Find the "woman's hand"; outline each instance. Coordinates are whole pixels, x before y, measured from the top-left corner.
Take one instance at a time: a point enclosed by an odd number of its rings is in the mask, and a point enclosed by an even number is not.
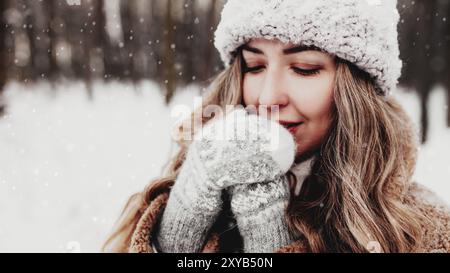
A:
[[[249,115],[244,109],[237,109],[220,119],[205,126],[201,133],[195,136],[190,152],[196,154],[203,164],[207,178],[206,183],[215,188],[222,189],[239,184],[249,184],[272,180],[281,175],[285,174],[293,164],[296,148],[294,139],[290,133],[278,123],[256,115]]]
[[[271,181],[285,174],[293,163],[296,148],[294,140],[288,131],[277,123],[254,115],[249,115],[242,108],[231,112],[223,118],[211,121],[195,137],[187,152],[186,158],[171,192],[168,203],[163,215],[157,239],[161,252],[196,252],[200,251],[208,232],[220,211],[222,206],[221,194],[224,189],[238,185],[247,185]]]
[[[236,219],[238,228],[243,239],[244,248],[244,252],[249,253],[269,253],[274,251],[295,241],[295,235],[289,230],[285,213],[286,207],[289,201],[290,195],[289,184],[285,175],[283,175],[272,181],[247,185],[243,184],[234,186],[229,188],[229,192],[231,197],[231,209]]]

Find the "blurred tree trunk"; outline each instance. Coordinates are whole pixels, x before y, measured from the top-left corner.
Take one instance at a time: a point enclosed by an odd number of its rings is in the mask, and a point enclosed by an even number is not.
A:
[[[103,46],[104,66],[104,79],[119,78],[119,80],[122,76],[122,67],[121,54],[119,46],[119,42],[112,39],[109,34],[106,27],[106,4],[105,0],[99,0],[98,8],[101,9],[101,18],[99,18],[99,24],[103,26],[101,29],[101,37]]]
[[[139,42],[141,33],[139,31],[138,23],[139,18],[138,13],[138,0],[134,0],[132,1],[128,1],[127,9],[129,21],[130,34],[128,42],[129,54],[129,59],[131,70],[130,78],[135,85],[138,81],[141,75],[140,67],[139,66],[138,53],[140,49],[139,46]]]
[[[132,47],[131,43],[134,38],[134,32],[132,28],[131,21],[134,18],[131,18],[132,14],[129,5],[129,1],[121,0],[120,5],[120,14],[122,26],[123,36],[123,43],[121,49],[121,57],[123,73],[122,73],[125,78],[129,78],[133,72],[133,68],[131,59],[133,55],[132,54]]]
[[[450,1],[432,1],[435,3],[433,7],[434,9],[432,15],[433,20],[431,28],[429,29],[432,34],[431,35],[430,48],[431,46],[431,56],[429,62],[430,71],[434,76],[433,83],[442,85],[446,90],[448,95],[450,90],[447,88],[447,84],[449,76],[449,57],[448,46],[449,40],[446,41],[446,33],[449,27],[446,21],[448,17],[447,11],[449,6]],[[448,115],[448,109],[447,111],[447,117]]]
[[[151,16],[150,34],[152,38],[152,50],[151,54],[154,60],[152,67],[154,79],[160,84],[163,80],[164,76],[164,72],[162,68],[163,51],[161,48],[161,42],[163,38],[163,27],[162,27],[164,23],[163,19],[164,15],[161,10],[163,10],[162,8],[163,2],[156,0],[151,1],[152,11]]]
[[[91,24],[93,29],[93,42],[95,45],[96,67],[95,65],[96,72],[93,74],[97,77],[103,77],[105,70],[105,52],[104,47],[108,44],[106,44],[103,36],[106,31],[106,20],[104,12],[103,13],[104,7],[104,2],[101,0],[95,0],[94,5],[94,20]]]
[[[421,102],[421,138],[423,144],[428,140],[429,122],[429,111],[428,106],[430,94],[432,90],[435,79],[432,67],[430,67],[430,63],[432,47],[432,31],[434,24],[434,18],[436,1],[423,1],[419,4],[422,4],[420,20],[424,20],[419,25],[419,33],[420,37],[417,46],[418,51],[416,56],[418,60],[418,65],[416,68],[415,74],[418,80],[417,88]]]
[[[28,17],[27,23],[32,25],[31,29],[28,25],[28,37],[30,45],[30,61],[29,65],[31,70],[33,70],[31,74],[32,79],[34,80],[38,79],[42,75],[47,75],[50,68],[50,61],[48,57],[48,51],[50,47],[50,40],[48,36],[49,31],[49,21],[47,17],[47,11],[44,3],[40,1],[31,1],[29,5],[32,12],[31,16]]]
[[[409,74],[405,77],[410,82],[407,84],[415,88],[420,100],[420,116],[421,138],[422,143],[426,142],[428,137],[429,119],[429,112],[428,105],[430,94],[436,79],[436,75],[431,66],[431,61],[433,51],[432,40],[433,38],[431,29],[434,27],[435,7],[436,1],[418,1],[413,4],[409,3],[410,13],[405,19],[404,23],[411,33],[406,42],[406,47],[410,47],[408,51],[407,69],[405,71]]]
[[[57,35],[55,26],[56,8],[56,0],[52,1],[42,1],[46,15],[47,23],[46,21],[47,28],[46,30],[48,38],[48,47],[46,51],[47,57],[49,62],[49,66],[47,72],[41,74],[41,78],[46,78],[53,82],[58,75],[58,66],[56,58],[56,46],[55,41],[56,43]]]
[[[174,62],[175,48],[173,47],[175,44],[175,40],[174,21],[172,15],[172,0],[167,0],[165,27],[165,35],[164,54],[164,81],[166,89],[166,95],[165,100],[167,104],[170,102],[174,94],[176,85],[175,80]]]
[[[40,4],[37,1],[27,2],[27,11],[23,13],[26,17],[25,22],[25,26],[27,33],[29,48],[29,60],[28,64],[25,68],[26,70],[25,75],[25,82],[31,79],[35,79],[36,67],[35,58],[33,58],[37,55],[36,38],[36,33],[35,33],[37,26],[37,21],[36,23],[38,8],[36,7]],[[26,4],[22,2],[24,6]]]
[[[399,38],[401,53],[401,57],[404,63],[400,84],[410,89],[414,89],[417,93],[419,97],[421,114],[420,121],[422,142],[426,141],[428,137],[429,114],[428,103],[430,93],[435,85],[441,83],[447,90],[447,120],[450,127],[450,110],[448,106],[450,103],[450,85],[449,81],[450,59],[450,37],[448,20],[450,3],[448,0],[440,1],[418,1],[400,0],[398,6],[401,16],[401,20],[399,28],[400,34]]]
[[[86,67],[83,71],[84,77],[88,91],[89,97],[93,97],[92,83],[94,78],[97,78],[104,74],[104,65],[103,61],[104,59],[102,47],[102,37],[104,26],[105,28],[103,13],[103,2],[96,0],[84,0],[83,4],[85,9],[88,11],[87,16],[84,17],[83,34],[83,49],[85,56],[85,63]]]
[[[70,14],[70,7],[65,0],[57,0],[54,5],[55,11],[55,17],[52,22],[55,34],[57,35],[57,39],[54,44],[55,57],[57,61],[58,67],[58,73],[57,77],[64,77],[69,78],[73,76],[72,68],[71,49],[72,48],[69,37],[71,33],[68,32],[68,27],[69,19],[67,14]]]
[[[6,49],[6,43],[5,45],[6,37],[6,21],[4,15],[6,8],[6,1],[0,1],[0,116],[4,114],[5,108],[2,97],[3,97],[3,90],[6,83],[7,56]]]
[[[151,38],[149,31],[149,25],[151,21],[151,2],[146,0],[137,0],[130,2],[134,5],[132,5],[133,14],[135,14],[133,22],[133,29],[135,32],[135,37],[133,40],[133,52],[134,52],[132,60],[135,74],[134,72],[133,78],[135,82],[141,79],[148,77],[149,71],[149,65],[150,53],[149,46],[148,42]]]
[[[209,9],[206,16],[206,21],[205,30],[204,30],[207,34],[205,42],[205,51],[203,57],[206,59],[202,68],[201,79],[205,79],[212,76],[213,66],[213,41],[214,27],[217,16],[216,13],[218,0],[214,0],[209,2]]]
[[[195,64],[194,60],[195,56],[195,51],[193,40],[194,27],[195,11],[195,0],[184,0],[184,4],[185,8],[184,14],[182,35],[178,35],[179,39],[177,42],[181,48],[182,52],[185,52],[184,57],[185,57],[183,61],[184,65],[183,78],[183,82],[188,83],[193,80],[192,79],[195,73],[193,71]]]
[[[412,77],[414,65],[414,57],[413,59],[416,43],[416,32],[417,22],[415,18],[417,14],[411,5],[411,3],[405,0],[399,0],[398,6],[401,17],[399,29],[399,37],[400,53],[400,57],[403,62],[403,67],[401,76],[399,80],[400,84],[408,88],[409,89],[413,88]]]
[[[198,0],[193,0],[193,6],[192,15],[193,17],[191,23],[191,33],[192,35],[190,41],[192,48],[191,55],[190,59],[191,57],[193,64],[190,70],[191,75],[192,73],[191,80],[194,82],[203,80],[202,75],[203,70],[202,68],[204,64],[205,60],[203,56],[204,49],[203,44],[204,37],[204,32],[202,26],[202,21],[198,18],[202,18],[201,7],[200,9],[201,2]]]
[[[155,10],[157,6],[155,1],[150,1],[149,6],[149,15],[146,32],[147,40],[146,38],[147,47],[149,52],[148,54],[149,58],[147,60],[148,76],[153,79],[157,78],[158,69],[157,60],[156,46],[154,33],[157,28],[155,27],[157,24],[156,12]]]
[[[69,32],[68,39],[70,43],[71,47],[71,67],[73,71],[76,78],[84,78],[86,66],[84,62],[86,60],[84,48],[84,38],[83,32],[85,31],[81,22],[84,22],[84,17],[82,14],[84,13],[84,9],[80,6],[74,5],[67,8],[71,15],[67,17],[67,31]]]

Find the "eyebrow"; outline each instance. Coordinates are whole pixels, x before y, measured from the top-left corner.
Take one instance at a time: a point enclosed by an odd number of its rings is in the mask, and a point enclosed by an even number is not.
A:
[[[313,50],[314,51],[323,51],[318,48],[319,47],[314,46],[310,46],[300,45],[301,46],[296,46],[282,50],[284,55],[289,55],[302,52],[305,51]],[[241,50],[245,50],[256,54],[263,54],[265,53],[261,50],[257,48],[249,46],[250,45],[243,45]]]

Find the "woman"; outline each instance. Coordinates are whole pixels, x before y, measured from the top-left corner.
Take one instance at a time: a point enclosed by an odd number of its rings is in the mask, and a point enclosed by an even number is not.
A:
[[[216,77],[202,106],[191,115],[192,122],[200,112],[203,126],[192,130],[193,141],[180,139],[180,149],[162,178],[150,183],[144,191],[131,197],[114,232],[105,244],[105,250],[117,252],[214,252],[218,251],[271,252],[450,252],[450,210],[429,191],[411,180],[416,160],[417,144],[413,127],[404,111],[391,95],[401,72],[396,28],[399,18],[394,1],[326,0],[251,0],[247,1],[229,0],[225,6],[216,34],[215,44],[227,68]],[[255,133],[257,141],[226,141],[225,149],[219,150],[220,143],[213,139],[225,118],[203,115],[203,109],[214,104],[225,110],[227,105],[255,106],[259,115],[262,109],[277,109],[277,119],[269,120],[241,111],[227,112],[226,117],[233,117],[231,124],[259,125],[262,129]],[[279,147],[272,151],[260,149],[271,137],[268,124],[274,125],[281,135]],[[178,134],[183,135],[187,129],[180,126]]]

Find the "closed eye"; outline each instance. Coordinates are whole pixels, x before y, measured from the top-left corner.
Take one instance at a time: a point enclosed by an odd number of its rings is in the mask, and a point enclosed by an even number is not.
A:
[[[257,74],[262,71],[265,67],[266,66],[261,65],[260,66],[250,67],[244,67],[243,71],[245,75],[245,73]]]
[[[320,69],[315,69],[307,70],[296,67],[294,67],[292,68],[295,73],[305,76],[312,76],[320,73]]]
[[[304,76],[312,76],[320,73],[320,69],[313,69],[307,70],[309,69],[303,69],[296,67],[292,67],[292,70],[297,74]],[[264,68],[265,70],[265,66],[261,65],[260,66],[248,67],[244,67],[243,71],[244,75],[246,73],[257,74],[261,72]]]

